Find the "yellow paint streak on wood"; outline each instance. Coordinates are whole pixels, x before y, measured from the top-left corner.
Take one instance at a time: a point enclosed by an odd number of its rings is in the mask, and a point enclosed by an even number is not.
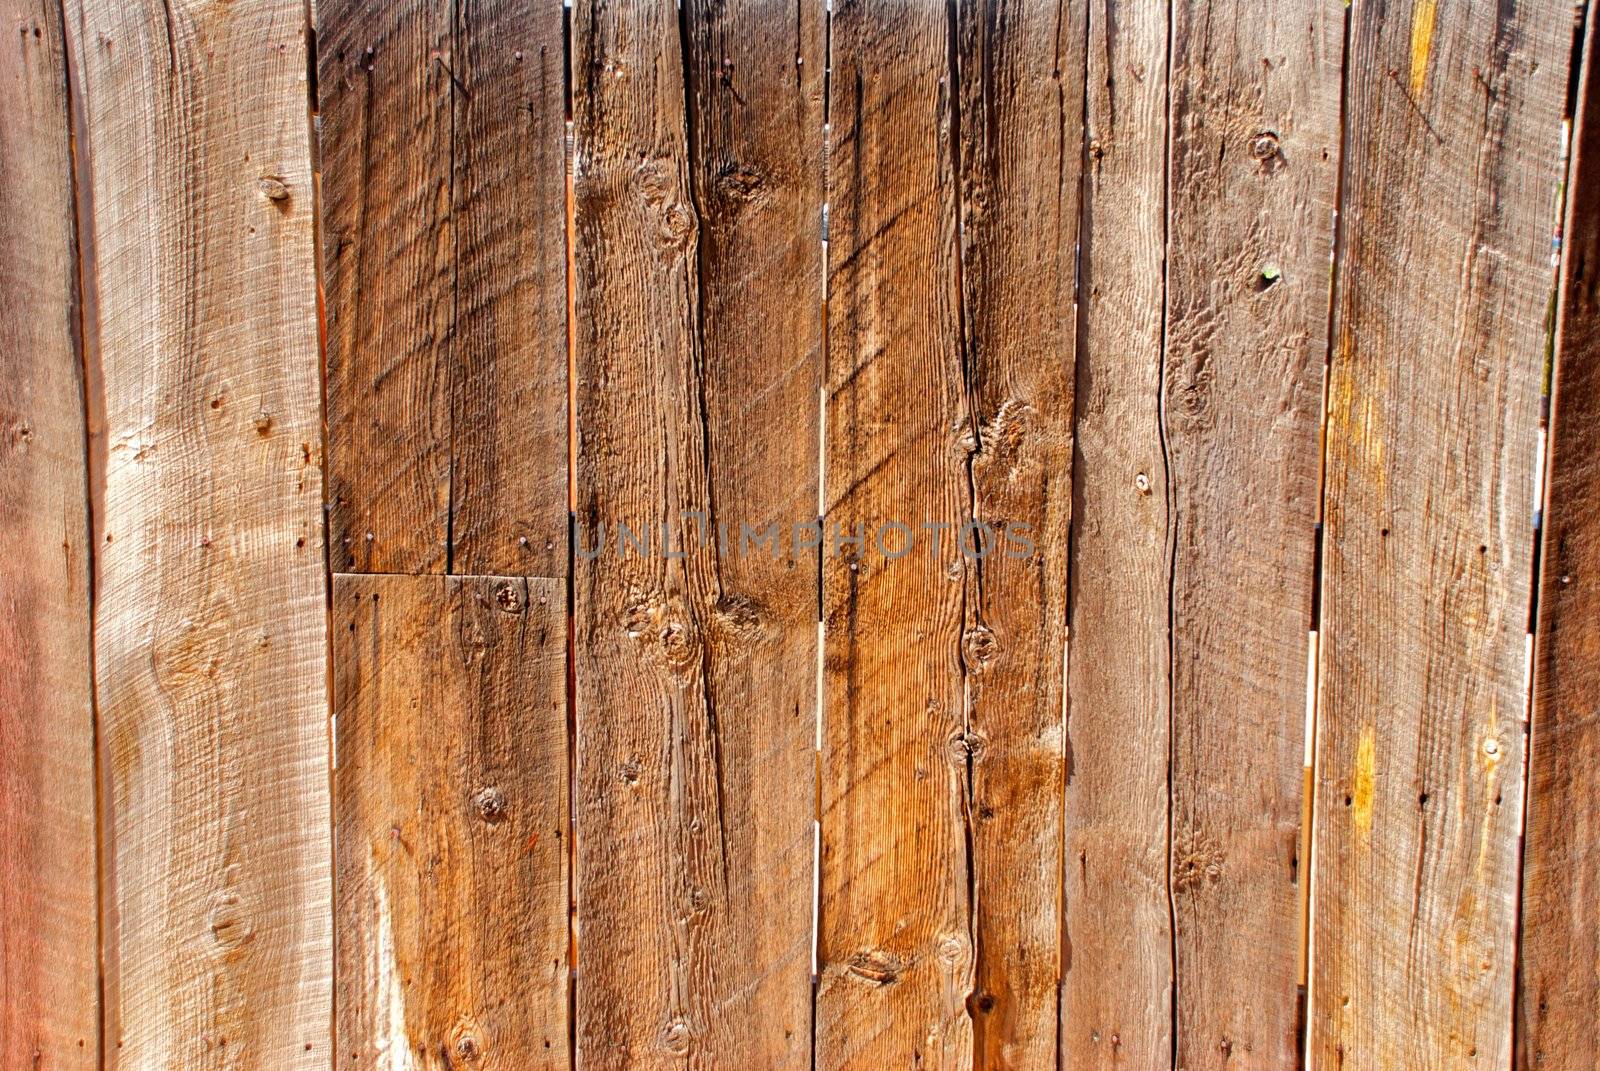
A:
[[[1364,837],[1370,832],[1375,791],[1375,726],[1364,726],[1359,738],[1352,784],[1352,809],[1354,825],[1359,835]]]
[[[1418,0],[1413,10],[1411,37],[1411,57],[1410,90],[1414,98],[1420,95],[1425,84],[1428,64],[1432,49],[1437,12],[1437,0]]]

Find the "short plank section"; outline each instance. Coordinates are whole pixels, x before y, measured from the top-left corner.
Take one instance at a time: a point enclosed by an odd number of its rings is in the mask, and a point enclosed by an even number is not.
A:
[[[1169,638],[1170,512],[1174,491],[1167,471],[1161,413],[1168,13],[1165,5],[1094,5],[1089,12],[1083,228],[1080,239],[1079,344],[1076,371],[1066,813],[1064,972],[1061,1003],[1061,1067],[1159,1067],[1171,1064],[1174,965],[1168,880]]]
[[[1320,467],[1320,425],[1340,140],[1340,94],[1346,8],[1340,0],[1290,5],[1235,0],[1173,6],[1167,316],[1162,404],[1175,538],[1172,571],[1172,890],[1176,916],[1176,1062],[1179,1067],[1293,1066],[1298,1054],[1302,890],[1311,868],[1301,856],[1307,633],[1312,611]]]
[[[95,642],[103,801],[105,1051],[109,1066],[328,1068],[331,1061],[331,898],[324,565],[312,177],[307,109],[305,5],[295,0],[219,5],[191,0],[75,0],[67,5],[73,81],[84,111],[77,153],[86,172],[85,286],[92,295],[89,349],[98,359],[105,426],[104,467],[97,475]]]
[[[1595,697],[1600,694],[1600,465],[1600,294],[1600,74],[1600,8],[1591,5],[1569,180],[1550,426],[1549,463],[1533,684],[1518,986],[1516,1067],[1525,1071],[1575,1071],[1600,1065],[1600,979],[1594,967],[1600,960],[1600,770],[1593,759],[1600,749]]]
[[[564,582],[543,579],[340,575],[334,580],[333,675],[337,765],[335,782],[338,978],[337,1068],[353,1070],[376,1067],[541,1069],[568,1068],[568,856]]]
[[[1085,5],[1022,3],[959,5],[957,57],[964,368],[973,426],[969,449],[973,519],[981,525],[971,537],[989,546],[966,577],[963,658],[972,746],[968,748],[975,949],[974,989],[969,1000],[976,1069],[1055,1067],[1061,939],[1062,814],[1065,768],[1064,677],[1075,336],[1074,281],[1081,167]]]
[[[5,354],[0,386],[0,540],[7,558],[0,572],[0,890],[0,1067],[90,1069],[99,1065],[96,833],[90,649],[90,567],[87,542],[85,426],[78,351],[74,345],[76,281],[65,47],[58,4],[5,0],[0,13],[9,51],[0,73],[0,352]]]
[[[1310,1055],[1315,1067],[1507,1067],[1510,1062],[1526,698],[1526,644],[1542,364],[1553,281],[1550,260],[1571,27],[1571,5],[1552,0],[1512,7],[1420,0],[1410,5],[1355,4],[1351,15],[1344,187],[1327,428],[1326,529],[1315,821]]]
[[[816,549],[792,546],[792,526],[816,516],[819,424],[822,6],[760,3],[610,5],[580,1],[572,8],[577,412],[575,603],[577,698],[576,890],[581,965],[575,992],[578,1068],[809,1067],[816,686]],[[623,523],[649,543],[645,551],[619,547]]]
[[[329,495],[333,566],[344,571],[565,574],[567,511],[564,50],[561,5],[520,0],[465,4],[412,0],[387,5],[331,0],[319,12],[319,88],[328,338]]]

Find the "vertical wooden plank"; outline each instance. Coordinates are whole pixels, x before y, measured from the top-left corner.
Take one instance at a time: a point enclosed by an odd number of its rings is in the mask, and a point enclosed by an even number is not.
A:
[[[1173,556],[1170,527],[1172,484],[1167,468],[1161,414],[1168,21],[1165,7],[1107,2],[1089,9],[1084,222],[1080,238],[1079,341],[1076,388],[1066,810],[1064,974],[1061,1007],[1062,1067],[1160,1067],[1171,1062],[1174,970],[1168,877],[1170,712],[1169,587]]]
[[[89,350],[99,360],[106,425],[102,515],[97,517],[96,682],[102,732],[105,1048],[111,1067],[329,1066],[331,973],[325,574],[322,543],[318,364],[304,6],[296,0],[236,5],[83,0],[69,5],[74,79],[85,112],[78,149],[88,174],[86,284],[98,297]]]
[[[562,581],[497,577],[336,576],[333,619],[339,1000],[338,1068],[407,1067],[567,1068],[568,1064],[567,766],[565,692],[565,587]]]
[[[825,708],[821,784],[821,872],[816,1041],[818,1067],[971,1067],[973,1036],[966,1005],[975,977],[969,849],[970,759],[981,739],[969,730],[963,662],[969,567],[957,546],[961,525],[972,517],[972,489],[967,468],[976,437],[963,366],[958,221],[955,25],[938,6],[906,4],[877,8],[854,4],[837,7],[831,22],[827,395],[824,473],[829,540],[823,558]],[[910,550],[894,560],[872,543],[890,521],[907,527],[887,535],[886,546]],[[865,546],[853,547],[842,539],[864,533]]]
[[[1176,932],[1176,1062],[1179,1067],[1292,1066],[1298,1059],[1301,887],[1310,870],[1301,856],[1307,631],[1312,609],[1320,468],[1320,417],[1331,282],[1329,270],[1337,189],[1345,9],[1340,0],[1288,6],[1246,1],[1173,7],[1167,309],[1162,400],[1174,542],[1172,567],[1172,885]]]
[[[454,572],[565,575],[567,553],[564,43],[560,5],[521,0],[381,5],[338,0],[322,5],[319,44],[325,277],[327,290],[330,517],[334,568],[375,572]]]
[[[790,525],[815,515],[818,419],[821,15],[817,6],[750,2],[701,6],[576,4],[573,11],[578,465],[575,600],[577,654],[577,896],[581,958],[575,1012],[579,1067],[805,1067],[810,1063],[810,948],[815,714],[815,551],[790,546]],[[620,552],[618,523],[647,535],[649,550]],[[761,532],[777,525],[777,546],[744,545],[745,529]]]
[[[461,85],[454,94],[453,230],[457,249],[454,344],[451,357],[456,373],[452,417],[450,534],[453,570],[465,573],[505,572],[565,577],[567,569],[567,367],[565,197],[565,51],[561,5],[550,0],[461,0],[456,6],[453,69]]]
[[[1551,288],[1550,252],[1570,36],[1570,7],[1555,1],[1496,8],[1448,1],[1386,6],[1362,1],[1352,10],[1341,244],[1327,434],[1326,529],[1316,817],[1311,1057],[1319,1067],[1505,1067],[1510,1061],[1518,848],[1523,780],[1526,636],[1541,369]]]
[[[970,836],[975,944],[974,987],[967,1008],[973,1020],[974,1068],[1055,1067],[1061,939],[1062,811],[1065,768],[1064,679],[1075,316],[1073,295],[1081,171],[1086,4],[961,3],[957,52],[964,367],[975,426],[968,448],[973,519],[992,528],[1005,548],[975,561],[966,580],[963,648],[969,728]],[[1032,553],[1015,540],[1026,532]]]
[[[407,0],[385,5],[356,0],[323,0],[318,5],[318,72],[323,273],[327,321],[326,380],[330,561],[335,571],[444,572],[448,558],[452,411],[459,366],[456,345],[456,223],[453,210],[452,1]]]
[[[1590,5],[1574,131],[1573,160],[1568,182],[1549,433],[1549,474],[1546,490],[1528,766],[1528,806],[1523,863],[1515,1067],[1551,1071],[1594,1067],[1600,1060],[1600,981],[1595,972],[1600,949],[1600,776],[1593,759],[1600,745],[1600,726],[1593,717],[1595,695],[1600,694],[1600,518],[1595,511],[1600,489],[1600,299],[1595,283],[1600,251],[1600,14]]]
[[[6,355],[0,390],[0,542],[7,550],[0,576],[0,890],[0,1067],[98,1068],[99,1040],[95,794],[83,393],[74,330],[77,314],[66,55],[59,6],[30,0],[5,0],[0,15],[10,51],[0,73],[0,352]]]

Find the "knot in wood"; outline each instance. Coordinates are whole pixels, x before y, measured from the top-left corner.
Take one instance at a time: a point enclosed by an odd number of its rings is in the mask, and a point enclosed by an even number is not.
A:
[[[262,196],[272,202],[282,204],[288,201],[290,197],[290,191],[286,182],[280,176],[264,176],[258,180],[258,189]]]
[[[849,977],[876,987],[884,987],[896,983],[906,966],[899,957],[890,951],[879,949],[871,949],[858,952],[852,956],[847,967]]]
[[[495,824],[505,819],[507,802],[503,791],[497,787],[489,786],[480,790],[473,798],[473,806],[480,818],[487,823]]]
[[[975,674],[981,674],[999,654],[998,641],[992,629],[980,624],[967,629],[963,635],[962,644],[962,651],[964,662],[969,672]]]
[[[504,612],[512,614],[520,613],[524,607],[523,594],[518,584],[509,580],[502,580],[495,585],[493,594],[496,605]]]
[[[661,1038],[662,1047],[669,1053],[679,1056],[686,1055],[689,1051],[692,1032],[690,1025],[682,1016],[671,1019],[664,1025]]]

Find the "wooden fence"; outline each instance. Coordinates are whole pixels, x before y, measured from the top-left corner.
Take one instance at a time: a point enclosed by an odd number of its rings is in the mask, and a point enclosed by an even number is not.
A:
[[[520,1069],[1593,1068],[1600,1057],[1600,74],[1600,32],[1566,0],[978,1],[574,0],[0,0],[0,785],[0,1068]]]

